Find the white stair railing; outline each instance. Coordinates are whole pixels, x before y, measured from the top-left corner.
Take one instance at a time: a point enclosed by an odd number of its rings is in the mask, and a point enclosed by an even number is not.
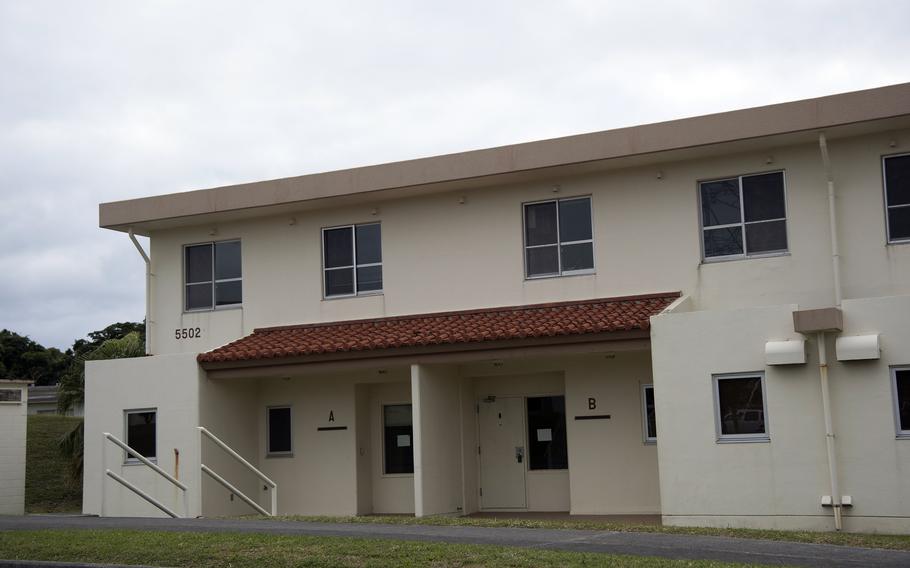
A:
[[[208,467],[204,464],[201,464],[202,471],[260,513],[266,516],[273,516],[277,515],[277,484],[269,478],[221,440],[204,427],[199,426],[200,440],[203,435],[207,437],[219,447],[257,476],[260,480],[264,482],[270,491],[270,511],[268,511]]]
[[[105,505],[105,481],[107,477],[113,479],[168,515],[173,518],[179,518],[179,515],[153,497],[111,470],[107,468],[107,462],[106,449],[108,441],[123,449],[129,455],[148,467],[182,491],[184,510],[184,516],[189,516],[188,490],[187,486],[172,476],[112,434],[104,432],[102,443],[102,463],[105,470],[105,476],[102,476],[101,507],[101,517],[106,516]]]

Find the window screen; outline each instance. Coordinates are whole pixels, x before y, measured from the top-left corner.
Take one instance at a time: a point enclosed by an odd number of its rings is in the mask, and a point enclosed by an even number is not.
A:
[[[185,258],[185,310],[203,310],[215,307],[242,304],[241,244],[239,240],[185,246],[184,250]]]
[[[384,439],[384,457],[385,465],[384,470],[386,474],[407,474],[414,473],[412,411],[412,404],[404,404],[400,405],[387,405],[383,407]]]
[[[893,370],[896,418],[899,436],[910,436],[910,368],[902,368]]]
[[[156,458],[156,410],[143,410],[139,411],[126,411],[126,444],[135,450],[144,457],[151,459]],[[129,455],[126,459],[130,459]]]
[[[267,419],[268,445],[267,452],[270,454],[278,454],[289,453],[292,451],[291,438],[291,407],[272,407],[268,409]]]
[[[890,242],[910,240],[910,154],[906,155],[887,157],[883,159],[886,197],[886,210],[888,233],[888,238]]]
[[[761,375],[739,375],[737,376],[720,376],[715,378],[716,391],[717,413],[720,437],[767,437],[766,422],[763,387],[763,379]]]
[[[568,469],[566,425],[565,418],[565,396],[547,396],[545,397],[529,397],[527,401],[529,458],[529,470]]]
[[[377,223],[354,225],[323,230],[323,251],[325,297],[346,296],[367,293],[374,293],[382,291],[381,225]]]
[[[537,277],[584,273],[593,271],[593,236],[591,212],[591,198],[583,197],[528,204],[524,205],[525,254],[526,276],[530,278]]]
[[[704,258],[747,256],[787,251],[786,211],[783,172],[741,176],[734,178],[700,183],[701,214]]]

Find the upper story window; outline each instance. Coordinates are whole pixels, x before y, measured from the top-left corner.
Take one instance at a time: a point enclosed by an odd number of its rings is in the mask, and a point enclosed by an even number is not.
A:
[[[242,304],[241,245],[239,240],[226,241],[184,246],[185,260],[185,311],[204,310]]]
[[[591,197],[580,197],[524,204],[525,269],[527,278],[593,273],[594,267]]]
[[[883,163],[885,186],[886,216],[887,233],[889,242],[910,242],[910,153],[905,155],[893,156],[883,158]]]
[[[788,248],[787,237],[784,177],[783,172],[772,172],[704,182],[700,183],[700,194],[703,252],[704,260],[741,258],[787,252]]]
[[[369,224],[353,225],[323,229],[323,250],[324,294],[326,298],[373,294],[382,292],[381,226],[378,222]]]

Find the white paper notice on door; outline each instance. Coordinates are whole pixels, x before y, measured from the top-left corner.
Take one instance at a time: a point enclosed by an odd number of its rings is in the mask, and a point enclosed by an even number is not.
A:
[[[552,441],[552,429],[547,428],[545,429],[537,429],[537,441],[540,442]]]
[[[407,447],[411,446],[411,435],[397,435],[397,447]]]

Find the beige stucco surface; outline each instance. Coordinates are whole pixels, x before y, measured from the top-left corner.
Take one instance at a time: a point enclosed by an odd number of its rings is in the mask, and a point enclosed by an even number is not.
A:
[[[26,457],[27,417],[28,382],[0,381],[0,389],[20,390],[21,394],[21,402],[0,402],[0,473],[0,515],[23,515],[25,510],[25,479]]]

